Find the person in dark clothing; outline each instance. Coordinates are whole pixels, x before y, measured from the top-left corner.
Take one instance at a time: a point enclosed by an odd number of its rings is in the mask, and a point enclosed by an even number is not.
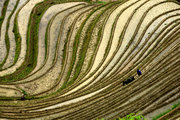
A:
[[[137,68],[137,73],[139,76],[142,75],[142,72],[138,69]]]
[[[26,99],[24,94],[21,98],[21,100],[25,100]]]
[[[134,80],[135,80],[134,76],[131,77],[127,79],[128,80],[123,81],[123,86],[126,85]]]

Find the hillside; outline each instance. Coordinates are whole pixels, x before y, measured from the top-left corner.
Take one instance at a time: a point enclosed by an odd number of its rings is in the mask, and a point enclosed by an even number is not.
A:
[[[0,3],[0,99],[0,120],[10,120],[8,119],[19,120],[95,120],[101,118],[109,120],[113,120],[119,117],[123,117],[131,113],[135,113],[139,112],[149,120],[153,117],[170,108],[171,106],[180,102],[180,17],[180,3],[175,0],[128,0],[110,1],[72,0],[1,0]],[[178,120],[180,117],[179,106],[167,114],[158,119],[163,120],[167,118],[171,120]],[[125,81],[132,76],[136,79],[130,83],[123,85],[123,81]],[[137,69],[141,69],[142,75],[137,75]]]

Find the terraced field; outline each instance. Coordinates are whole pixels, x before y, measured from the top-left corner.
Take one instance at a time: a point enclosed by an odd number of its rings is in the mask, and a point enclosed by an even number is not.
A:
[[[141,111],[140,113],[149,119],[158,114],[158,112],[153,112],[165,106],[180,101],[180,17],[180,3],[174,0],[123,0],[105,3],[91,2],[85,0],[1,0],[0,3],[0,98],[0,120],[14,119],[21,120],[94,120],[101,118],[113,120],[119,117],[123,117],[130,113]],[[180,107],[177,108],[158,119],[163,120],[167,118],[173,120],[180,118]],[[132,76],[136,79],[127,85],[123,86],[122,82]],[[142,75],[138,76],[136,72],[138,68],[142,71]]]

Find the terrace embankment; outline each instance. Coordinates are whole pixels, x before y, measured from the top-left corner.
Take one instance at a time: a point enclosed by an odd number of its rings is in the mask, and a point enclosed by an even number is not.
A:
[[[5,59],[4,64],[2,68],[3,69],[5,69],[13,65],[15,60],[15,54],[17,54],[16,51],[16,43],[14,30],[13,30],[15,26],[14,25],[14,21],[16,14],[21,7],[28,1],[26,0],[18,0],[16,3],[16,4],[13,11],[9,17],[8,20],[7,26],[8,30],[6,30],[6,34],[5,38],[6,36],[5,40],[8,42],[9,46],[9,49],[7,54],[7,58]]]
[[[7,53],[7,51],[5,39],[6,27],[8,19],[8,18],[13,10],[14,7],[16,3],[16,0],[10,0],[7,6],[6,13],[4,17],[3,22],[1,28],[0,44],[0,62],[1,64],[4,58],[5,60],[5,57]]]
[[[130,113],[142,111],[138,114],[144,115],[149,119],[157,115],[161,111],[165,110],[175,102],[179,103],[180,97],[179,91],[180,65],[180,4],[172,0],[124,0],[106,3],[102,2],[93,2],[85,0],[23,0],[8,0],[0,2],[0,10],[2,10],[2,18],[0,18],[1,45],[0,58],[0,119],[31,120],[95,120],[99,118],[104,118],[108,120],[113,120],[119,117],[123,117]],[[169,113],[162,116],[159,120],[167,119],[174,120],[179,118],[179,106]],[[134,81],[126,85],[121,84],[126,80],[132,76],[136,77]],[[138,76],[136,72],[138,68],[142,71],[142,75]]]

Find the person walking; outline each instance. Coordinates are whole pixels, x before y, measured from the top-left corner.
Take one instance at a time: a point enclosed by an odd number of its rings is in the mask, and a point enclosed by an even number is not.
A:
[[[138,69],[137,68],[137,73],[139,76],[142,75],[142,72]]]

